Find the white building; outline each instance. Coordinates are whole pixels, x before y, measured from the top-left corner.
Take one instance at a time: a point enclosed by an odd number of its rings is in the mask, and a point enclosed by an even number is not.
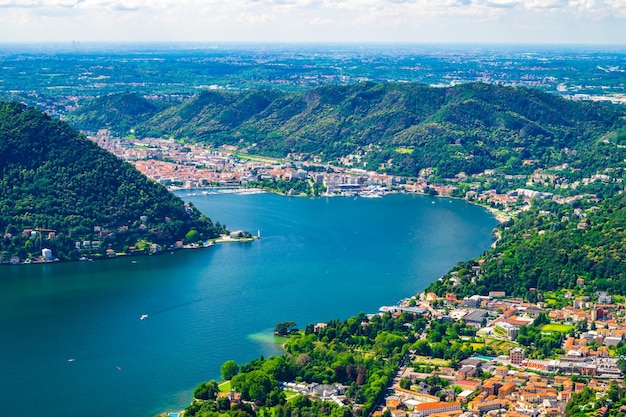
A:
[[[42,256],[45,261],[51,261],[55,258],[53,258],[52,250],[48,249],[49,248],[45,248],[40,252],[42,252]]]

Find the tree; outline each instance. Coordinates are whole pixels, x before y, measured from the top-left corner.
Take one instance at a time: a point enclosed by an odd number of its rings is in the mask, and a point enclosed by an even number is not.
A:
[[[219,391],[218,385],[216,381],[213,380],[203,383],[196,387],[193,394],[195,398],[202,400],[215,400]]]
[[[222,380],[227,381],[225,380],[230,380],[236,375],[239,373],[239,367],[235,361],[233,360],[228,360],[223,363],[220,369],[221,371]]]
[[[359,364],[357,368],[357,373],[356,382],[359,386],[365,384],[366,380],[366,373],[367,371],[364,365]]]
[[[217,404],[218,410],[222,411],[226,411],[230,409],[230,400],[226,397],[219,397],[216,402]]]
[[[237,391],[241,392],[243,400],[258,401],[262,403],[267,402],[268,396],[274,388],[278,389],[278,382],[271,376],[260,370],[254,370],[247,373],[238,374],[231,379],[232,388]]]
[[[432,351],[429,342],[425,340],[421,339],[414,343],[413,348],[416,352],[418,355],[425,356],[431,356]]]
[[[197,242],[199,238],[199,234],[197,230],[193,229],[187,232],[184,239],[185,243],[192,243]]]
[[[609,386],[609,389],[607,393],[608,398],[614,402],[616,402],[620,400],[621,396],[621,394],[619,386],[615,380],[612,380]]]
[[[384,355],[389,355],[393,349],[397,348],[401,348],[406,342],[404,338],[389,332],[384,331],[376,336],[375,341],[375,345],[380,348]]]
[[[280,322],[276,324],[274,332],[275,335],[286,336],[290,334],[292,332],[297,330],[297,325],[295,322],[291,321],[286,321],[288,322]]]
[[[407,377],[403,377],[400,381],[399,384],[401,388],[406,389],[410,389],[411,383],[411,379]]]

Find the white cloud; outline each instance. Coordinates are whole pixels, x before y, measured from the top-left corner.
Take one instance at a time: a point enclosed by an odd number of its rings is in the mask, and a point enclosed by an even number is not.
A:
[[[309,26],[326,26],[330,25],[334,23],[334,20],[331,18],[327,18],[315,17],[309,20],[305,23]]]
[[[505,8],[511,8],[516,7],[523,3],[521,1],[517,0],[489,0],[481,3],[486,7]]]
[[[234,0],[230,1],[216,0],[0,0],[0,42],[48,40],[131,40],[147,41],[176,40],[213,41],[234,40],[269,41],[293,40],[298,41],[329,41],[486,42],[532,42],[534,36],[542,42],[626,42],[626,0]],[[595,28],[611,28],[605,33],[591,31]],[[576,29],[583,24],[590,29],[585,32]],[[323,31],[312,31],[322,25]]]
[[[566,8],[570,3],[566,0],[528,0],[523,3],[524,7],[532,9],[559,9]]]

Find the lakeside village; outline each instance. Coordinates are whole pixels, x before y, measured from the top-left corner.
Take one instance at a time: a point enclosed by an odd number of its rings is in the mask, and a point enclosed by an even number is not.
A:
[[[183,249],[194,249],[207,248],[213,246],[217,243],[240,242],[247,242],[262,238],[259,231],[257,236],[253,236],[248,232],[238,230],[222,235],[218,238],[198,243],[194,242],[185,244],[182,240],[177,241],[172,245],[165,247],[156,243],[141,241],[136,245],[131,246],[124,252],[117,252],[113,249],[104,249],[104,257],[101,251],[102,240],[75,241],[75,249],[81,252],[80,261],[93,261],[93,259],[107,259],[122,256],[129,256],[142,254],[156,255]],[[41,241],[46,240],[55,240],[57,230],[37,228],[35,229],[24,229],[22,234],[40,242],[41,256],[22,259],[16,255],[2,261],[2,263],[12,265],[50,263],[59,261],[51,249],[43,247]],[[100,238],[105,238],[113,235],[113,232],[103,229],[99,226],[94,226],[94,233],[99,234]],[[144,215],[139,220],[143,222],[139,227],[145,231],[147,219]],[[122,226],[118,231],[123,232],[128,230],[128,226]]]
[[[377,317],[391,314],[395,320],[406,314],[427,319],[427,326],[413,335],[415,340],[381,399],[369,415],[373,416],[422,417],[466,417],[491,416],[528,417],[565,415],[567,406],[574,396],[592,392],[596,399],[575,406],[587,415],[604,417],[617,408],[621,412],[626,412],[626,407],[618,404],[622,391],[624,362],[618,355],[626,345],[626,305],[621,298],[619,303],[602,291],[593,298],[582,295],[583,281],[577,289],[545,294],[546,301],[533,304],[517,298],[507,298],[505,292],[495,291],[488,296],[473,296],[459,300],[452,292],[441,298],[433,293],[426,293],[401,301],[399,305],[381,307],[377,314],[369,314],[361,326],[366,326]],[[330,402],[341,407],[351,407],[357,416],[359,405],[349,393],[350,387],[340,384],[307,383],[298,381],[279,381],[280,389],[290,398],[299,395]],[[467,354],[463,360],[449,359],[445,352],[434,352],[441,343],[434,335],[442,323],[450,330],[456,323],[463,333],[448,338],[446,351],[460,344],[472,346],[473,353]],[[527,337],[529,328],[538,328],[541,335],[561,342],[544,356],[545,347],[537,346]],[[231,407],[242,406],[242,395],[225,382],[228,388],[218,394],[218,400],[229,400]],[[323,333],[330,324],[318,323],[312,327],[313,334]],[[563,307],[552,302],[557,299],[568,304]],[[195,404],[203,401],[194,398]]]
[[[566,164],[545,169],[534,169],[530,175],[505,175],[489,169],[481,173],[469,176],[462,172],[451,178],[438,178],[432,168],[422,169],[418,177],[410,178],[380,173],[393,164],[392,159],[380,166],[378,172],[350,167],[361,162],[362,155],[347,155],[338,161],[341,166],[325,164],[315,155],[290,155],[283,161],[249,155],[246,149],[240,149],[236,146],[224,145],[217,149],[200,144],[184,144],[171,139],[124,139],[111,137],[107,129],[103,129],[90,139],[106,150],[131,163],[147,177],[172,189],[205,189],[216,188],[241,190],[251,187],[264,187],[264,181],[289,182],[287,187],[298,182],[307,184],[306,188],[297,190],[290,188],[279,190],[288,195],[310,195],[379,197],[390,192],[420,193],[435,196],[463,198],[480,204],[491,210],[499,221],[507,221],[519,211],[528,208],[532,198],[551,199],[560,204],[571,204],[578,200],[599,201],[593,193],[576,193],[577,189],[596,185],[598,189],[611,184],[621,186],[623,182],[620,173],[610,168],[582,180],[570,181],[565,174],[571,168]],[[581,228],[586,228],[584,213],[579,213]],[[531,167],[538,161],[524,160],[524,166]],[[568,190],[567,196],[562,196],[553,190]],[[511,191],[503,193],[497,191],[500,187]]]
[[[575,296],[572,291],[564,291],[557,296],[570,301],[564,308],[553,308],[549,302],[528,303],[516,298],[507,298],[503,291],[491,291],[488,296],[473,296],[459,300],[451,293],[439,298],[433,293],[421,294],[416,298],[403,301],[399,306],[382,307],[380,311],[388,311],[397,314],[404,312],[425,315],[432,320],[462,322],[476,330],[475,337],[458,336],[460,340],[471,343],[473,347],[490,346],[495,356],[474,355],[451,367],[449,362],[433,359],[411,351],[410,363],[418,366],[399,368],[392,388],[385,397],[384,406],[377,413],[389,410],[386,415],[419,417],[428,416],[461,416],[466,417],[486,415],[527,416],[556,416],[565,414],[565,408],[574,393],[580,393],[587,387],[596,392],[596,402],[585,405],[597,416],[606,416],[612,404],[609,394],[612,384],[623,382],[623,363],[617,353],[626,338],[626,304],[614,302],[611,296],[604,292],[596,293],[596,300],[586,296]],[[554,335],[554,340],[562,340],[561,346],[549,350],[557,355],[545,355],[545,349],[522,336],[530,326],[538,327],[542,335]],[[437,394],[427,381],[436,381],[447,380]],[[424,340],[426,332],[422,332],[418,337]],[[546,300],[554,300],[550,294],[546,294]],[[584,286],[582,278],[578,284]]]

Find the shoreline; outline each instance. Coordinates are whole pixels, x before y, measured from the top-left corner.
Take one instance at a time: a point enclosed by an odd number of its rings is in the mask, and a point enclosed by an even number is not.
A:
[[[194,250],[210,248],[220,243],[246,243],[262,239],[256,236],[236,238],[224,235],[200,244],[188,244],[181,247],[172,247],[156,252],[141,253],[137,252],[133,253],[117,253],[114,255],[105,255],[89,257],[83,256],[79,259],[75,260],[59,260],[58,258],[54,260],[34,260],[28,259],[19,263],[0,263],[0,267],[7,266],[41,265],[48,264],[54,264],[80,262],[104,261],[119,258],[137,258],[149,256],[159,256],[168,253],[172,254],[181,250]]]
[[[104,255],[91,257],[83,256],[77,260],[61,260],[57,259],[51,260],[28,259],[19,263],[0,263],[0,267],[5,266],[35,265],[64,263],[69,262],[90,262],[95,260],[99,261],[113,259],[120,257],[129,257],[161,255],[168,252],[172,253],[179,250],[192,250],[208,248],[218,243],[229,243],[238,242],[242,243],[251,242],[262,238],[256,236],[237,238],[223,235],[205,242],[201,245],[197,244],[188,244],[181,247],[171,247],[158,252],[140,253],[117,253],[114,255]],[[274,191],[255,188],[240,187],[218,187],[196,188],[167,188],[171,192],[188,192],[183,196],[190,197],[209,195],[231,194],[242,195],[273,194],[285,197],[319,198],[340,197],[359,197],[365,199],[369,199],[372,197],[364,197],[357,193],[347,195],[335,194],[315,196],[299,195],[289,195]],[[499,225],[512,219],[514,215],[506,213],[501,210],[475,202],[463,197],[459,197],[438,195],[431,195],[420,192],[413,192],[405,190],[392,190],[379,194],[380,199],[389,194],[408,194],[434,198],[445,198],[464,201],[470,204],[481,207],[489,211]],[[209,192],[206,190],[214,190],[214,192]]]
[[[331,197],[359,197],[368,199],[372,197],[363,197],[360,193],[346,194],[323,194],[318,196],[300,195],[289,195],[276,191],[257,188],[249,188],[240,186],[238,187],[222,187],[192,188],[173,187],[167,188],[172,192],[176,191],[178,192],[189,191],[184,195],[189,197],[205,195],[233,194],[238,195],[273,194],[285,197],[316,198]],[[409,194],[435,198],[447,198],[457,200],[461,200],[473,205],[482,207],[491,213],[499,224],[509,221],[514,216],[499,209],[475,202],[464,197],[437,195],[430,195],[423,192],[413,192],[404,190],[393,190],[380,193],[379,198],[389,194]],[[208,192],[205,190],[216,190],[213,192]],[[201,191],[197,194],[193,191]]]
[[[500,224],[504,223],[512,219],[514,217],[511,215],[506,213],[501,210],[492,207],[488,207],[477,203],[473,203],[474,204],[478,205],[485,208],[486,209],[491,213],[498,222]],[[464,199],[466,201],[468,201],[468,203],[472,203],[472,202],[468,200]]]

